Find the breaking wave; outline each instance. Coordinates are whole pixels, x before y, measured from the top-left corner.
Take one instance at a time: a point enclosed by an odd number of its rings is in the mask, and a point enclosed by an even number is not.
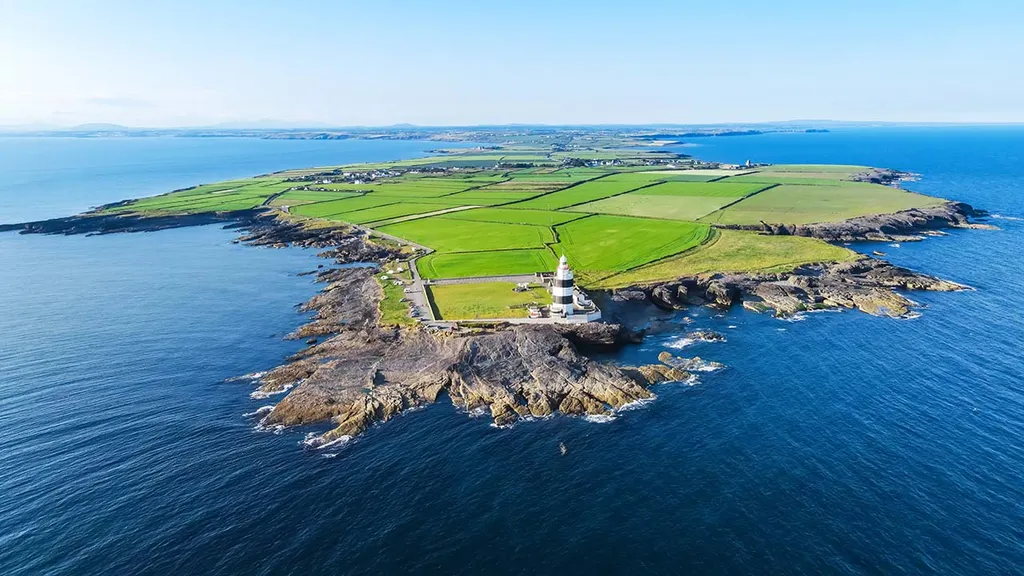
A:
[[[268,373],[265,371],[260,371],[233,377],[226,378],[223,382],[252,382],[257,381],[264,377]]]
[[[292,384],[285,384],[281,389],[269,391],[256,390],[250,393],[250,398],[255,399],[264,399],[285,393],[295,386]]]
[[[262,417],[266,416],[269,412],[273,410],[274,405],[266,405],[260,407],[252,412],[242,414],[245,417]]]
[[[336,439],[329,441],[325,441],[322,435],[312,432],[310,432],[305,435],[304,439],[299,442],[304,448],[314,450],[323,450],[328,448],[342,446],[350,442],[354,437],[345,434]]]

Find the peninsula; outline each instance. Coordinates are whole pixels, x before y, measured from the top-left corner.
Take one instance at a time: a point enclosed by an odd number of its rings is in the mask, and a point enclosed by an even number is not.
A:
[[[261,378],[255,398],[285,394],[279,403],[260,414],[264,426],[287,426],[332,421],[332,429],[309,440],[314,447],[351,437],[406,410],[436,401],[443,393],[468,412],[486,412],[498,426],[553,413],[600,415],[650,396],[649,386],[659,382],[687,380],[693,370],[714,367],[714,363],[662,353],[656,365],[621,366],[588,358],[588,353],[638,342],[661,314],[691,306],[742,307],[782,316],[819,308],[850,308],[881,316],[903,317],[913,313],[914,303],[897,290],[961,290],[965,287],[856,253],[842,244],[865,240],[904,242],[941,234],[944,227],[982,227],[969,219],[984,215],[968,205],[910,192],[900,186],[911,174],[866,166],[726,164],[705,162],[655,146],[627,146],[606,135],[577,143],[570,137],[548,146],[513,141],[479,147],[436,150],[432,157],[382,163],[308,168],[192,187],[153,197],[120,202],[67,218],[0,226],[25,233],[87,234],[144,231],[220,222],[244,230],[238,240],[259,246],[317,246],[332,263],[314,272],[326,287],[303,307],[314,317],[291,336],[306,341],[307,347]],[[585,312],[571,321],[573,303]]]

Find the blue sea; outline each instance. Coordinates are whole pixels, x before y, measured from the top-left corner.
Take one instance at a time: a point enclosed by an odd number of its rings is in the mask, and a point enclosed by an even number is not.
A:
[[[852,312],[817,313],[788,322],[746,312],[691,311],[689,327],[725,333],[727,342],[686,345],[682,332],[661,334],[618,354],[624,362],[647,362],[664,350],[716,360],[728,366],[693,383],[657,386],[657,400],[602,423],[564,416],[498,429],[456,411],[446,400],[386,423],[332,453],[302,450],[303,430],[260,432],[250,414],[270,401],[250,399],[251,382],[236,377],[272,368],[301,345],[281,338],[305,319],[294,307],[319,289],[304,272],[320,263],[311,250],[252,248],[231,243],[237,233],[212,227],[96,237],[0,236],[0,574],[539,574],[1014,574],[1024,567],[1024,271],[1024,127],[847,129],[821,134],[787,134],[695,139],[684,151],[709,160],[871,164],[921,173],[910,188],[989,209],[1001,231],[963,231],[913,244],[856,247],[884,250],[895,263],[971,285],[973,292],[910,295],[923,306],[921,318],[894,321]],[[219,139],[0,139],[0,222],[66,215],[103,202],[289,167],[406,157],[427,151],[430,143]]]

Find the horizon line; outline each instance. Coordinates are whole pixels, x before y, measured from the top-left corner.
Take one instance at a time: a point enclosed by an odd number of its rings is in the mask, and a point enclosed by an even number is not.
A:
[[[257,120],[248,125],[246,121],[230,122],[202,125],[146,126],[132,126],[103,122],[89,122],[71,125],[41,123],[29,123],[0,125],[0,131],[12,132],[115,131],[164,131],[209,130],[235,131],[240,130],[283,131],[382,130],[411,129],[466,129],[501,128],[716,128],[798,126],[812,129],[815,125],[888,126],[1009,126],[1024,125],[1024,121],[906,121],[872,120],[798,119],[748,122],[712,122],[690,123],[662,122],[638,123],[527,123],[523,122],[462,124],[428,124],[398,123],[383,125],[344,125],[288,123],[271,120]],[[261,123],[281,125],[275,126],[260,126]]]

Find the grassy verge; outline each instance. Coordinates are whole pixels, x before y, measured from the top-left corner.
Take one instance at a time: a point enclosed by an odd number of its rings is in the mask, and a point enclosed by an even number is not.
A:
[[[409,303],[400,301],[405,297],[404,286],[396,286],[390,281],[385,281],[380,279],[380,275],[376,275],[377,283],[382,287],[384,298],[379,302],[380,320],[381,325],[390,326],[396,325],[401,326],[407,326],[415,324],[417,322],[409,316]]]

